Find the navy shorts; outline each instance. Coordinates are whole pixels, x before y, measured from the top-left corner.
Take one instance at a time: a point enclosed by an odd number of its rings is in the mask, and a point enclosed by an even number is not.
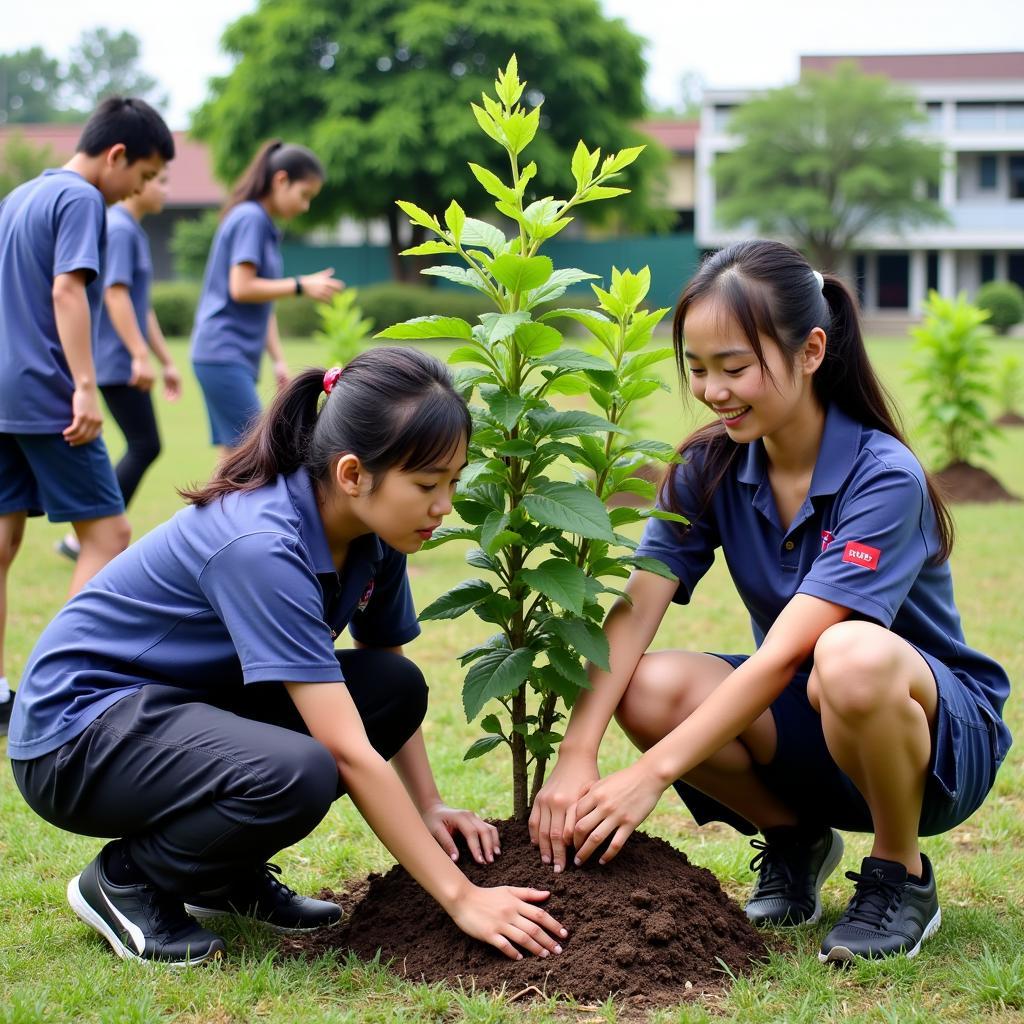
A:
[[[996,720],[991,711],[987,716],[958,674],[920,649],[937,682],[938,702],[932,752],[918,833],[923,836],[945,833],[967,819],[982,804],[992,785],[999,765]],[[770,764],[753,766],[765,785],[805,821],[855,832],[874,832],[870,811],[854,782],[834,763],[825,742],[820,717],[809,702],[806,693],[808,673],[800,672],[771,706],[778,737],[776,756]],[[698,824],[721,820],[750,836],[757,827],[728,808],[685,783],[677,781],[674,785]],[[747,659],[746,655],[715,655],[736,668]]]
[[[247,429],[260,413],[261,407],[256,388],[256,380],[248,366],[197,362],[192,365],[203,394],[208,414],[212,444],[234,448],[240,444]]]
[[[45,513],[51,522],[79,522],[123,514],[125,508],[122,496],[104,441],[100,437],[84,445],[72,446],[59,434],[0,433],[0,515],[23,511],[34,517]]]

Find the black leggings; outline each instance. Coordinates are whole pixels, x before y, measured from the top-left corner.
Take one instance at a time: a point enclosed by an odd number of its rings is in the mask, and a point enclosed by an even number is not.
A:
[[[161,444],[151,394],[130,385],[103,385],[100,389],[112,416],[124,435],[127,446],[124,454],[115,467],[115,472],[125,505],[129,504],[145,472],[161,453]]]
[[[33,810],[52,824],[77,834],[126,839],[132,859],[159,889],[185,897],[217,889],[308,835],[325,816],[332,802],[344,792],[333,755],[309,735],[283,684],[259,683],[235,687],[232,693],[204,694],[154,682],[114,704],[80,734],[55,751],[32,760],[11,762],[17,785]],[[419,669],[409,660],[392,652],[361,649],[337,652],[345,679],[372,745],[386,760],[394,756],[419,727],[426,710],[427,689]]]

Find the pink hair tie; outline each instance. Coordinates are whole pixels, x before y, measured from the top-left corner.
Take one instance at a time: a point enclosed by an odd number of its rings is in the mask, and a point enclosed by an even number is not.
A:
[[[329,396],[335,384],[342,374],[342,368],[338,367],[334,367],[327,370],[323,379],[323,392]]]

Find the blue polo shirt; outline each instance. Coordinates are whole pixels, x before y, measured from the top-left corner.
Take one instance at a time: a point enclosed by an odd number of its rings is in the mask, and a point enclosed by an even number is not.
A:
[[[702,460],[699,451],[675,474],[675,497],[693,525],[684,533],[665,521],[648,519],[637,553],[663,560],[680,582],[673,600],[684,605],[721,548],[738,593],[749,613],[757,647],[794,594],[808,594],[850,609],[854,618],[873,621],[899,635],[955,672],[992,720],[999,717],[1010,689],[1006,674],[999,664],[965,644],[948,562],[932,563],[940,541],[936,517],[928,496],[924,473],[914,454],[889,434],[864,427],[834,405],[828,409],[821,446],[807,497],[788,528],[781,526],[768,476],[764,446],[760,440],[743,446],[702,516],[694,480]],[[1010,733],[1000,721],[1000,757],[1010,745]]]
[[[231,298],[229,290],[230,269],[241,262],[254,264],[258,278],[269,279],[281,278],[283,271],[279,232],[264,207],[256,201],[246,201],[237,205],[229,212],[217,230],[208,260],[192,338],[192,358],[194,362],[248,366],[256,378],[258,374],[273,303],[238,303]]]
[[[74,385],[57,332],[52,293],[55,276],[80,270],[88,273],[86,290],[94,339],[102,299],[103,285],[101,272],[106,241],[106,208],[101,192],[74,171],[53,168],[16,188],[0,202],[0,432],[41,434],[60,433],[71,423]]]
[[[343,679],[332,641],[345,626],[357,641],[375,647],[399,646],[420,632],[406,574],[406,558],[370,533],[352,543],[341,576],[335,571],[308,472],[300,470],[252,492],[235,492],[202,508],[187,506],[109,563],[47,626],[30,656],[20,684],[9,730],[8,753],[12,759],[33,759],[61,747],[118,700],[153,682],[180,687],[185,701],[241,685],[265,682],[337,682]]]
[[[152,272],[151,250],[147,236],[135,218],[122,206],[113,206],[107,214],[107,247],[104,268],[104,289],[118,284],[127,287],[140,332],[144,338],[148,338],[148,318]],[[94,357],[98,384],[102,386],[127,385],[131,378],[131,355],[115,328],[103,303],[100,314]]]

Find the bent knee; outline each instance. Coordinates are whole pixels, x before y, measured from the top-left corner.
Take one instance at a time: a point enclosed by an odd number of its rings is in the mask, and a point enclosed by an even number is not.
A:
[[[295,736],[295,743],[290,742],[287,756],[281,758],[273,775],[266,778],[267,798],[294,812],[294,817],[310,821],[314,825],[323,818],[339,791],[339,770],[333,755],[321,742],[308,737]]]
[[[616,709],[615,718],[627,734],[634,738],[659,738],[690,714],[700,701],[685,673],[680,673],[678,664],[674,664],[671,660],[655,654],[642,656]]]
[[[898,661],[892,646],[893,636],[889,631],[875,624],[857,621],[846,621],[832,626],[821,635],[814,649],[814,673],[808,688],[808,696],[813,704],[827,703],[832,711],[852,717],[859,717],[874,713],[895,699],[906,696],[906,687],[900,687],[898,679]]]

